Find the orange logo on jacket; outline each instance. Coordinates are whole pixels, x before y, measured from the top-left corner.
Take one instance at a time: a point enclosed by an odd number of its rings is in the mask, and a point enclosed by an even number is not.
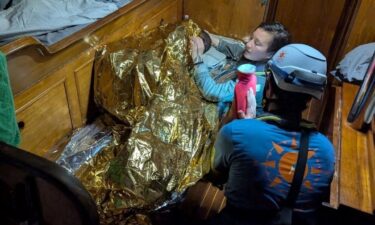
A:
[[[298,157],[298,147],[295,138],[294,138],[289,141],[285,141],[280,143],[272,143],[272,148],[269,153],[267,157],[267,161],[262,164],[266,166],[267,174],[268,178],[270,182],[270,186],[276,186],[285,182],[290,184],[293,178]],[[318,174],[321,172],[319,168],[311,167],[308,165],[306,165],[304,176],[305,177],[309,174],[313,176]],[[310,179],[304,179],[303,186],[311,190],[313,185]],[[316,152],[313,151],[308,151],[308,159],[312,158]],[[319,177],[314,177],[318,180],[313,180],[318,182]],[[286,146],[285,150],[282,146]]]

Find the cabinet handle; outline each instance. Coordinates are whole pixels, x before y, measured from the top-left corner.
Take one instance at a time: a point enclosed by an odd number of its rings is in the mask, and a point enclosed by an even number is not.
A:
[[[23,121],[19,121],[17,124],[19,129],[21,130],[25,127],[25,123]]]

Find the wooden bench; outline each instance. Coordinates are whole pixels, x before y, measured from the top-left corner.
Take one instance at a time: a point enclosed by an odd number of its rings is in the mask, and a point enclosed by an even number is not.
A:
[[[375,160],[374,137],[375,128],[373,120],[371,128],[366,132],[361,132],[353,129],[347,121],[347,117],[350,110],[359,87],[345,82],[342,87],[335,87],[335,104],[334,109],[333,132],[332,138],[336,153],[337,162],[335,175],[331,187],[330,201],[329,205],[335,208],[342,206],[347,206],[366,213],[375,214]]]

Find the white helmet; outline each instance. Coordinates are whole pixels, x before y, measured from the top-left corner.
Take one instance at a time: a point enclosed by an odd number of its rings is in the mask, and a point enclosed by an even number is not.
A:
[[[286,91],[302,93],[308,94],[320,100],[325,87],[327,78],[326,74],[327,68],[327,64],[325,56],[317,50],[305,44],[289,44],[278,50],[268,62],[267,65],[272,72],[276,85],[281,89]]]

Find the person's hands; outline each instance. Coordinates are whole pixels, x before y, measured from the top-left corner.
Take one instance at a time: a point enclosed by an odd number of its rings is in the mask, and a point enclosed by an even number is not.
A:
[[[256,117],[256,99],[252,89],[251,87],[248,91],[247,96],[247,104],[246,113],[241,110],[240,109],[237,113],[238,118],[243,119],[251,119]]]
[[[190,39],[191,47],[191,56],[194,64],[202,62],[202,55],[204,51],[204,45],[203,40],[199,37],[194,37]]]
[[[244,37],[243,36],[242,40],[245,44],[249,42],[251,40],[251,36],[249,35],[248,35]]]

